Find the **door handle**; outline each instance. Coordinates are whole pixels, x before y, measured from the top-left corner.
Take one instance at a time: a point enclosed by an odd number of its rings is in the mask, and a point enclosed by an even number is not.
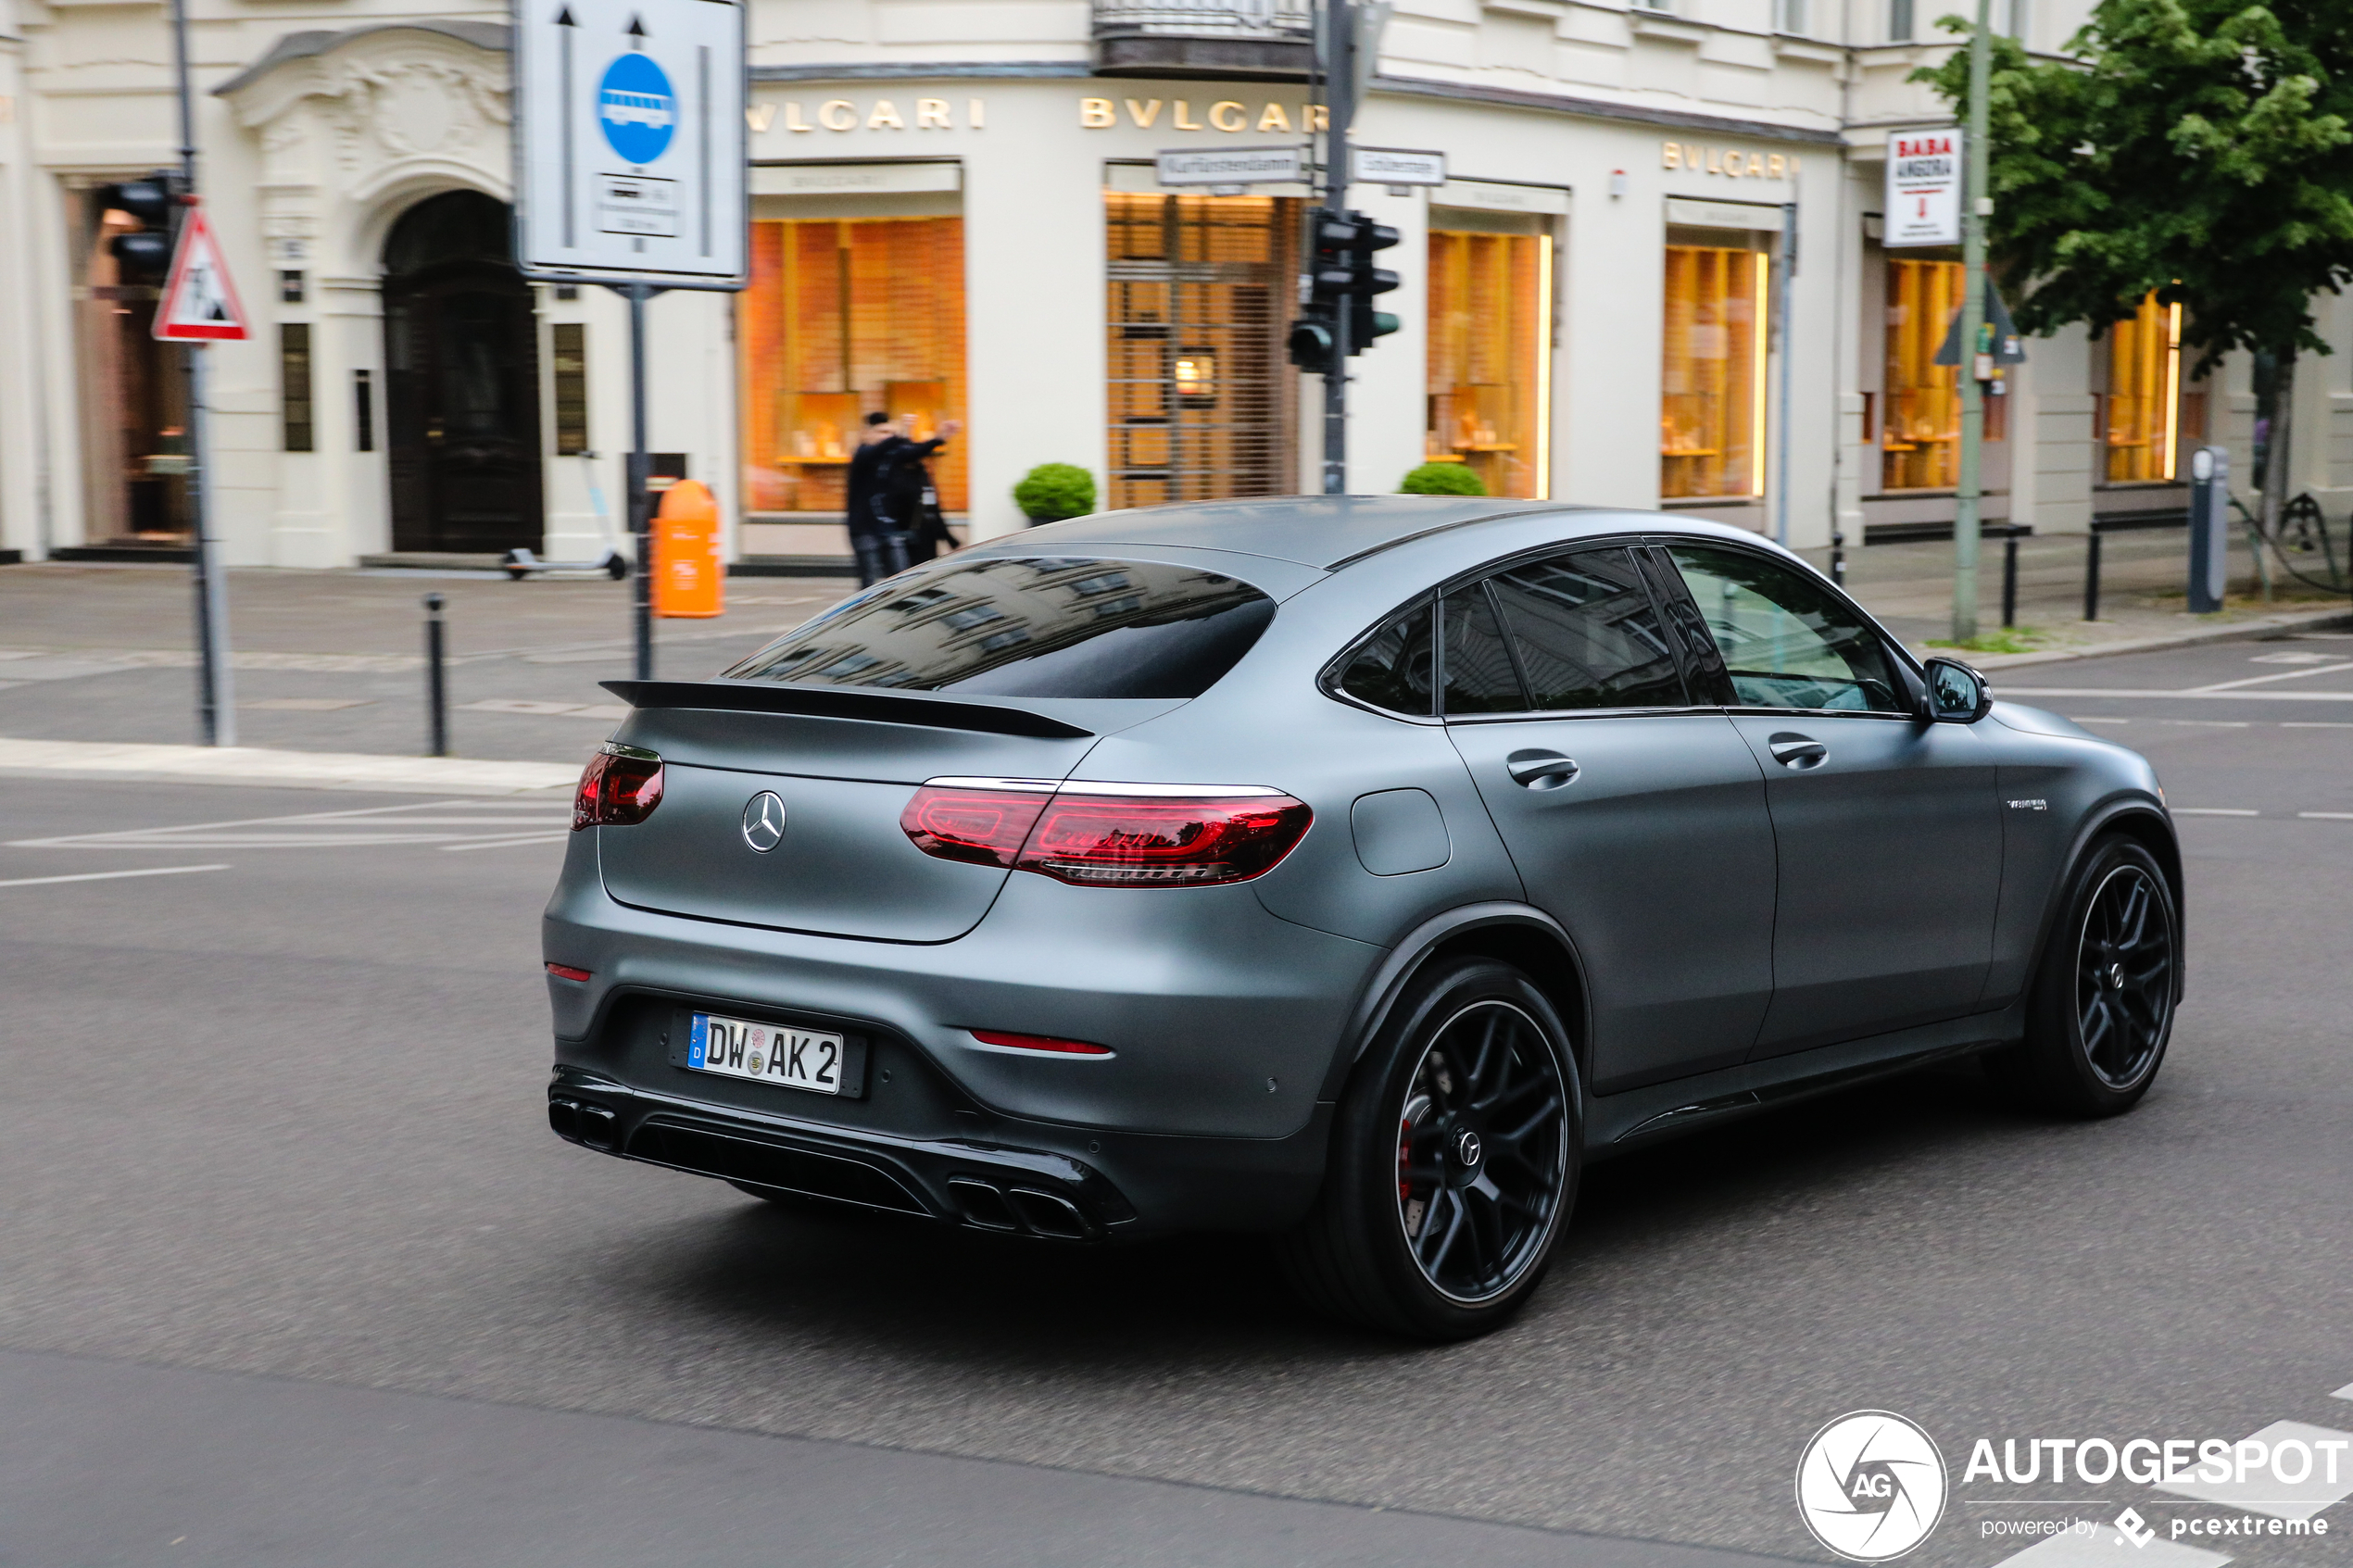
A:
[[[1768,747],[1777,761],[1793,770],[1803,771],[1818,766],[1827,759],[1828,750],[1827,746],[1808,736],[1792,732],[1784,732],[1770,735]]]
[[[1514,752],[1506,759],[1506,771],[1515,783],[1532,789],[1546,790],[1561,787],[1574,782],[1581,770],[1574,759],[1549,750],[1530,749]]]

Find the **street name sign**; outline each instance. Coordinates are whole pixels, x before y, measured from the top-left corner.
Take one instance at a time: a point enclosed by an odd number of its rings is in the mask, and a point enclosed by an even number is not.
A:
[[[1892,132],[1887,140],[1882,245],[1889,247],[1951,245],[1960,244],[1963,169],[1963,133],[1956,129]]]
[[[244,313],[216,240],[201,207],[193,207],[183,220],[166,284],[154,317],[152,333],[156,339],[166,341],[243,341],[249,335]]]
[[[736,0],[518,0],[513,20],[516,258],[524,275],[541,281],[649,284],[659,288],[741,289],[747,282],[746,6]]]
[[[1352,178],[1355,182],[1406,186],[1418,185],[1436,186],[1447,183],[1446,161],[1444,152],[1368,147],[1353,148]]]
[[[1305,149],[1300,145],[1226,148],[1211,150],[1163,150],[1156,155],[1158,180],[1163,186],[1202,185],[1237,185],[1303,182],[1307,178]]]

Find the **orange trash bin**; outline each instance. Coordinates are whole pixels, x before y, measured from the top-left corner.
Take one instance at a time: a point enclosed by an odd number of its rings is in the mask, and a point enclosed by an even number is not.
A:
[[[665,618],[711,618],[723,615],[724,572],[718,506],[709,488],[697,481],[682,480],[672,484],[661,498],[653,524],[654,574],[651,585],[654,614]]]

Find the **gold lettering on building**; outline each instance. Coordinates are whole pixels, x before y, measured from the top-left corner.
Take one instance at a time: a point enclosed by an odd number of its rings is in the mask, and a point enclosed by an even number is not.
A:
[[[970,127],[975,130],[985,129],[985,104],[983,99],[976,97],[968,99],[968,115]]]
[[[1272,131],[1290,132],[1291,126],[1288,112],[1283,105],[1271,102],[1266,104],[1257,122],[1257,130],[1262,132]]]
[[[1127,99],[1124,100],[1126,123],[1136,129],[1151,129],[1160,122],[1166,108],[1170,129],[1191,132],[1212,130],[1231,134],[1252,129],[1253,120],[1248,102],[1223,99],[1209,106],[1205,121],[1194,120],[1190,100]],[[1323,106],[1302,105],[1295,107],[1279,102],[1264,102],[1253,121],[1256,131],[1312,133],[1327,130],[1327,115]],[[1088,96],[1077,99],[1078,123],[1085,129],[1114,129],[1119,125],[1119,102],[1107,98]],[[979,127],[978,100],[975,100],[974,128]]]
[[[1234,101],[1220,101],[1213,105],[1209,112],[1209,120],[1212,126],[1221,132],[1237,132],[1245,129],[1248,123],[1246,107],[1243,104]]]
[[[919,98],[916,102],[916,125],[918,129],[951,129],[950,107],[947,100],[936,98]]]
[[[1163,107],[1163,100],[1154,99],[1139,104],[1139,100],[1128,98],[1125,102],[1132,124],[1140,129],[1151,127]]]
[[[802,118],[800,104],[789,100],[785,106],[785,125],[788,132],[812,132],[815,128]]]
[[[748,107],[746,111],[746,119],[749,128],[753,134],[766,133],[774,119],[777,107],[770,104]]]
[[[1682,169],[1733,178],[1793,179],[1799,173],[1800,160],[1796,155],[1765,155],[1739,148],[1712,147],[1672,141],[1661,142],[1661,166],[1667,169]]]
[[[1189,119],[1189,106],[1188,100],[1176,100],[1172,123],[1175,129],[1189,131],[1197,131],[1204,128],[1201,125]]]
[[[1088,128],[1101,128],[1113,125],[1115,121],[1115,112],[1113,100],[1100,97],[1084,97],[1079,100],[1080,124]]]
[[[837,132],[846,132],[857,128],[858,119],[856,105],[849,100],[828,100],[819,107],[818,119],[826,129]]]
[[[897,130],[905,129],[905,123],[890,100],[883,99],[876,101],[867,119],[866,123],[868,129],[887,128]]]

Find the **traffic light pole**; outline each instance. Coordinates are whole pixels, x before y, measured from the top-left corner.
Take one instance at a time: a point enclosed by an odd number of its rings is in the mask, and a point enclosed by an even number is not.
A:
[[[1978,636],[1978,586],[1981,537],[1981,457],[1984,408],[1984,383],[1979,378],[1982,324],[1986,320],[1986,232],[1989,149],[1990,0],[1976,0],[1975,26],[1970,39],[1963,222],[1965,288],[1957,341],[1957,371],[1961,394],[1961,422],[1956,508],[1951,639],[1965,646]]]
[[[202,743],[208,746],[232,746],[237,745],[233,680],[229,663],[225,585],[209,502],[210,467],[208,462],[205,345],[192,343],[181,345],[188,404],[186,425],[191,467],[187,477],[194,546],[193,582],[199,670],[198,717]],[[196,199],[196,163],[186,0],[172,0],[171,9],[178,101],[182,188],[174,209],[173,249]]]
[[[1346,213],[1350,169],[1349,135],[1355,96],[1354,19],[1352,0],[1325,0],[1322,18],[1323,66],[1327,102],[1324,216],[1338,220]],[[1323,493],[1331,496],[1347,494],[1347,398],[1350,311],[1344,307],[1335,312],[1328,365],[1324,373]]]

